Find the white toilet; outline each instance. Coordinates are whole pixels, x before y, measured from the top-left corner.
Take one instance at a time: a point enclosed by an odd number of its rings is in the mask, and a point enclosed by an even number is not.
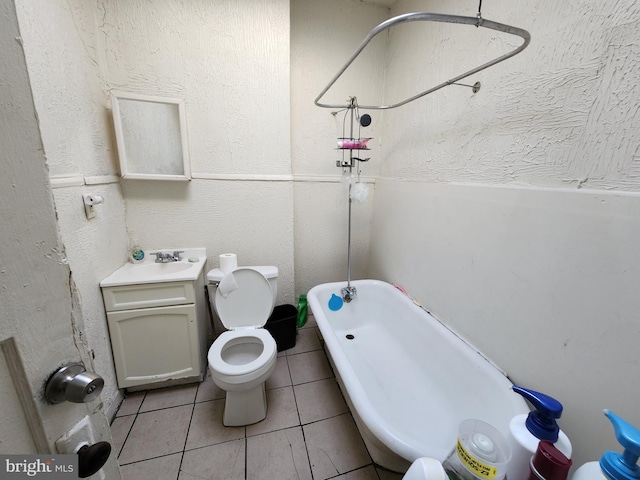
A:
[[[267,408],[265,389],[265,383],[275,368],[277,352],[276,342],[268,331],[263,328],[274,307],[277,289],[277,267],[241,267],[228,274],[216,269],[208,273],[210,300],[221,323],[227,330],[219,335],[208,352],[208,364],[214,383],[227,392],[222,423],[226,426],[239,426],[253,424],[266,418]],[[270,276],[269,280],[261,271],[265,272]]]

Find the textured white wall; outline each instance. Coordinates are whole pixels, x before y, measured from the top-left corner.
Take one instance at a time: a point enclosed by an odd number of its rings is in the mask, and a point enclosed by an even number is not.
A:
[[[640,140],[639,89],[635,80],[640,73],[638,59],[640,7],[632,0],[558,2],[540,0],[524,4],[505,1],[483,2],[483,17],[523,28],[532,34],[532,44],[521,54],[471,78],[465,83],[482,82],[482,88],[476,96],[467,88],[451,86],[397,110],[385,113],[382,172],[376,186],[370,265],[371,276],[402,284],[410,293],[507,371],[514,382],[552,394],[564,404],[565,411],[559,423],[574,443],[574,464],[597,459],[605,449],[619,450],[611,428],[601,409],[610,408],[640,426],[636,401],[640,391],[635,379],[639,356],[634,344],[640,333],[637,320],[640,261],[636,246],[640,230],[639,161],[636,150]],[[521,41],[484,34],[472,27],[452,26],[449,30],[433,28],[434,38],[416,30],[408,37],[401,33],[391,35],[385,96],[421,91],[466,69],[474,62],[508,50]],[[391,14],[420,10],[474,16],[477,3],[400,1]],[[425,65],[419,70],[413,52],[428,52]]]
[[[209,258],[207,270],[218,267],[217,254],[231,252],[237,253],[239,265],[275,265],[279,267],[278,298],[277,303],[295,303],[293,296],[293,223],[292,212],[293,200],[291,182],[261,181],[223,181],[195,179],[188,184],[169,182],[158,189],[158,182],[125,181],[122,186],[127,203],[127,221],[138,242],[150,251],[165,246],[180,248],[187,246],[207,245]]]
[[[633,23],[640,15],[640,6],[631,1],[592,1],[556,2],[540,0],[523,5],[502,0],[483,4],[483,15],[488,19],[521,27],[533,34],[530,46],[521,54],[470,78],[465,83],[482,82],[482,90],[475,95],[463,87],[449,87],[385,116],[384,150],[387,157],[381,175],[425,180],[497,184],[510,183],[548,186],[639,191],[640,166],[635,139],[640,123],[640,113],[632,106],[640,93],[640,87],[635,80],[640,69],[638,35]],[[385,95],[390,96],[402,89],[424,89],[463,71],[474,62],[504,53],[521,42],[520,38],[464,26],[421,24],[424,28],[410,37],[391,37]],[[421,10],[474,16],[477,5],[468,2],[420,1],[407,0],[398,3],[392,14]],[[417,62],[414,52],[428,52],[426,61]],[[416,73],[417,63],[426,66]],[[433,33],[437,39],[422,39]]]
[[[280,268],[278,302],[293,303],[293,205],[291,177],[289,103],[289,4],[285,1],[225,2],[217,5],[189,2],[179,8],[172,2],[102,2],[17,2],[46,156],[55,189],[56,208],[65,249],[86,318],[86,336],[107,381],[103,397],[108,410],[117,405],[117,392],[98,282],[126,261],[128,248],[135,238],[146,249],[165,247],[207,247],[210,268],[216,267],[218,254],[236,250],[243,264],[274,264]],[[109,96],[112,89],[185,99],[193,177],[199,178],[187,184],[129,181],[119,186]],[[82,193],[103,194],[106,203],[97,207],[97,218],[89,221],[85,218],[81,198]]]
[[[296,294],[305,293],[315,285],[330,281],[347,280],[347,258],[348,192],[341,183],[342,171],[336,167],[336,161],[343,158],[342,152],[336,150],[337,138],[350,135],[349,117],[345,120],[345,111],[332,115],[336,109],[320,108],[314,105],[314,100],[352,54],[370,30],[388,17],[388,9],[359,3],[336,0],[321,2],[310,0],[296,0],[292,2],[291,29],[291,144],[294,178]],[[322,103],[347,105],[349,96],[356,95],[361,103],[381,103],[383,90],[384,54],[386,36],[380,36],[361,55],[353,65],[328,93],[321,99]],[[374,190],[371,183],[368,201],[353,206],[352,245],[352,279],[366,277]],[[371,151],[361,153],[372,160],[360,165],[363,179],[375,177],[379,168],[380,150],[381,116],[371,112],[373,123],[360,131],[362,137],[375,137],[370,143]]]
[[[85,329],[82,334],[95,354],[96,371],[106,380],[102,396],[109,415],[120,399],[117,387],[99,282],[126,261],[127,239],[122,194],[117,181],[117,168],[110,116],[107,111],[108,95],[102,79],[96,21],[97,10],[94,2],[34,1],[17,1],[17,6],[24,46],[47,164],[51,176],[59,229],[83,316]],[[104,196],[105,203],[96,207],[97,217],[91,221],[86,219],[82,198],[84,192]]]
[[[233,0],[222,2],[176,2],[169,0],[153,1],[139,0],[124,2],[100,0],[97,8],[104,13],[98,28],[103,42],[105,79],[109,87],[138,93],[185,98],[190,152],[193,174],[291,174],[289,133],[289,1]]]
[[[107,0],[99,2],[104,15],[98,28],[104,41],[104,74],[109,88],[161,96],[185,98],[191,166],[193,181],[187,184],[135,181],[123,182],[127,226],[131,236],[146,250],[164,247],[206,246],[209,259],[208,269],[216,267],[218,254],[232,252],[239,254],[239,264],[274,264],[280,269],[278,303],[294,303],[293,246],[293,205],[291,177],[289,77],[289,2],[282,0],[233,1],[218,3],[188,2],[178,7],[173,1],[150,2],[142,0],[126,3]]]
[[[0,342],[13,337],[20,356],[18,368],[23,367],[27,378],[9,378],[5,360],[0,361],[1,402],[3,413],[0,452],[17,454],[54,452],[54,441],[64,434],[83,416],[90,414],[96,439],[112,442],[107,420],[96,404],[75,404],[47,405],[42,396],[44,382],[56,367],[70,362],[82,360],[89,370],[96,370],[84,346],[86,340],[84,322],[69,267],[66,263],[54,211],[54,201],[50,187],[39,118],[34,102],[21,36],[14,0],[0,0],[0,76],[2,83],[0,90],[0,138],[3,173],[0,180],[0,216],[2,223],[0,234],[3,256],[0,271]],[[26,388],[22,395],[31,396],[33,412],[26,404],[17,405],[12,383],[23,380]],[[37,430],[30,433],[21,419],[31,417],[32,423],[41,424],[43,438],[34,446],[28,437],[38,437]],[[112,455],[104,468],[105,476],[114,479],[120,478],[117,460]],[[3,344],[3,357],[12,358]]]

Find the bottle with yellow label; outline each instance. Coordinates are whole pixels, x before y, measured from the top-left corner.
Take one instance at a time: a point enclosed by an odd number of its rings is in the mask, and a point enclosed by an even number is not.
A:
[[[502,480],[506,474],[506,468],[511,456],[511,450],[509,444],[503,435],[491,425],[479,420],[471,419],[464,421],[460,424],[457,443],[453,450],[442,465],[450,480]]]

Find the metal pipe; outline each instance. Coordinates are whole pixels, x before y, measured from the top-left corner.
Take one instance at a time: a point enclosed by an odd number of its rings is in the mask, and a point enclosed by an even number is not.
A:
[[[351,176],[353,168],[353,150],[349,148],[349,174],[348,197],[348,231],[347,254],[347,286],[341,289],[342,298],[346,303],[350,303],[356,296],[356,288],[351,286],[351,241],[352,219],[352,201],[351,190],[352,192]],[[351,97],[349,106],[350,112],[350,138],[354,139],[354,115],[357,115],[357,110],[358,106],[356,97]]]
[[[324,104],[319,101],[346,70],[371,40],[377,35],[387,29],[398,24],[417,21],[427,21],[462,24],[486,28],[521,37],[524,41],[521,45],[512,51],[480,66],[466,72],[398,103],[385,105],[358,105],[358,108],[383,110],[399,107],[458,81],[505,60],[519,53],[527,47],[530,42],[530,34],[525,30],[515,27],[483,19],[479,12],[476,17],[470,17],[422,12],[415,12],[397,16],[386,21],[371,30],[346,63],[331,80],[314,101],[315,105],[325,108],[345,108],[344,104]],[[346,108],[351,108],[349,103]]]
[[[352,149],[349,152],[349,172],[348,201],[348,244],[347,261],[348,265],[347,288],[350,288],[351,278],[351,231],[352,209],[352,204],[351,191],[352,187],[351,180],[352,168],[353,170]],[[354,131],[354,113],[357,107],[357,99],[354,97],[351,98],[350,127],[350,138],[353,139]]]

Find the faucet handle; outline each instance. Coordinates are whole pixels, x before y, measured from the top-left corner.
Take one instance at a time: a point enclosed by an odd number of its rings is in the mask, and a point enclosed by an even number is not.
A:
[[[182,253],[184,253],[184,251],[174,251],[173,253],[173,257],[178,261],[182,259],[180,255]]]
[[[153,255],[157,256],[156,257],[155,263],[161,263],[165,257],[164,253],[160,252],[151,252],[148,254]]]

